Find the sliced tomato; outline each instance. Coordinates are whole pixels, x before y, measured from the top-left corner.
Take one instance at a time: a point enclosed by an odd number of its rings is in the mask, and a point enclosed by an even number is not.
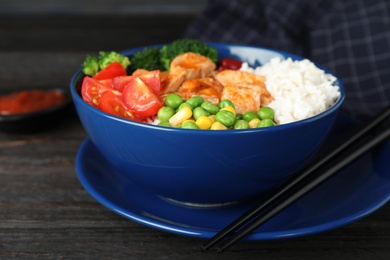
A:
[[[93,76],[94,79],[101,80],[113,78],[119,76],[123,76],[127,75],[127,73],[125,69],[120,63],[116,62],[112,62],[105,68],[97,73]]]
[[[134,80],[130,81],[130,83],[126,85],[123,91],[122,96],[123,101],[127,109],[141,116],[146,117],[156,115],[158,111],[163,105],[162,100],[157,96],[155,92],[148,87],[141,78],[135,78]]]
[[[124,104],[122,100],[122,95],[115,94],[111,91],[105,91],[101,96],[99,107],[102,111],[115,116],[135,121],[141,122],[142,118],[136,115],[132,112],[127,109]]]
[[[136,76],[140,77],[145,84],[158,95],[159,95],[161,87],[160,71],[158,70],[154,70],[152,71],[148,71],[144,73],[138,74]]]
[[[113,88],[113,79],[105,79],[103,80],[99,80],[99,82],[106,86],[110,88]]]
[[[122,92],[124,88],[129,82],[135,78],[135,76],[120,76],[112,79],[112,87],[117,90],[121,92]]]
[[[106,91],[110,91],[113,89],[103,84],[97,80],[92,78],[88,76],[85,76],[82,83],[81,92],[83,100],[92,105],[93,106],[97,107],[99,106],[101,94]]]
[[[121,76],[113,78],[113,88],[117,90],[122,92],[125,86],[132,80],[138,77],[142,79],[144,83],[158,95],[160,93],[161,85],[160,72],[159,70],[156,70],[152,71],[147,71],[139,73],[134,75],[126,76]]]

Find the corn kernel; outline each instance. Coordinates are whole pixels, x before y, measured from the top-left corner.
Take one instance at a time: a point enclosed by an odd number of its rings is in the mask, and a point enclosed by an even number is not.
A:
[[[212,123],[216,122],[216,115],[210,115],[209,117],[212,121]]]
[[[227,106],[221,109],[222,110],[226,110],[232,112],[236,117],[236,111],[234,107],[230,106]]]
[[[196,121],[196,123],[200,129],[204,130],[209,129],[210,129],[210,128],[213,123],[211,119],[207,116],[200,116]]]
[[[184,122],[184,121],[190,119],[192,115],[192,110],[188,107],[184,107],[181,109],[169,119],[169,123],[174,127],[178,126]]]
[[[259,120],[261,119],[256,118],[252,119],[249,123],[249,127],[252,128],[257,128],[257,124],[261,121]]]
[[[211,128],[209,129],[214,130],[225,130],[228,128],[222,124],[218,122],[214,122],[211,126]]]

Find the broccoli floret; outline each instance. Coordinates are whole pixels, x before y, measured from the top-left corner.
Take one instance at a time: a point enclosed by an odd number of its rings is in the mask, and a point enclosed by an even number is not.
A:
[[[140,69],[140,68],[151,71],[152,70],[162,70],[164,69],[160,62],[160,52],[158,48],[156,47],[147,47],[135,53],[134,54],[131,58],[131,64],[128,69],[130,73],[134,72],[136,69]]]
[[[113,62],[117,62],[120,63],[126,70],[131,63],[129,59],[129,58],[114,51],[107,52],[101,51],[99,53],[99,66],[100,70],[104,69],[106,67],[111,63]]]
[[[90,55],[88,55],[82,65],[82,70],[84,74],[90,76],[94,76],[99,70],[98,58],[94,56]]]
[[[163,67],[167,70],[169,70],[170,64],[173,59],[180,54],[188,52],[192,52],[200,54],[209,58],[214,62],[217,62],[218,56],[218,51],[214,48],[208,45],[197,39],[187,38],[183,38],[172,42],[169,44],[163,46],[160,50],[160,61]]]

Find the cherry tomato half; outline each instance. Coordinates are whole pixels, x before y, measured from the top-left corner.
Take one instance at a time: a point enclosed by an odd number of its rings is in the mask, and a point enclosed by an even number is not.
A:
[[[125,86],[136,77],[131,75],[129,76],[119,76],[112,79],[112,87],[117,90],[121,92],[122,92]]]
[[[141,78],[136,78],[127,85],[125,87],[122,94],[123,94],[122,98],[126,108],[141,116],[145,116],[146,117],[156,115],[159,109],[163,106],[163,102],[156,94],[152,89],[147,86]]]
[[[148,71],[144,73],[136,75],[136,76],[140,77],[145,84],[152,90],[153,90],[155,94],[159,95],[161,87],[160,71],[158,70],[154,70],[152,71]]]
[[[113,88],[121,92],[122,92],[124,88],[129,82],[138,77],[141,78],[144,83],[158,95],[160,93],[161,85],[160,72],[159,70],[155,70],[153,71],[147,71],[134,75],[126,76],[122,76],[116,77],[112,79],[113,83]]]
[[[85,76],[82,83],[81,92],[83,100],[95,107],[99,107],[100,102],[100,98],[103,93],[107,91],[116,91],[109,86],[108,86],[95,79],[88,76]]]
[[[122,100],[122,95],[117,95],[110,91],[105,91],[101,96],[99,107],[102,111],[112,115],[116,116],[135,121],[142,121],[142,118],[141,118],[137,116],[126,108]]]

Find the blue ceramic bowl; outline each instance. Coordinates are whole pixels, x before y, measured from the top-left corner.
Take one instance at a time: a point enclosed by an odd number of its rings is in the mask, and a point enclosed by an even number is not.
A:
[[[80,69],[73,77],[70,86],[76,110],[83,125],[91,140],[107,161],[117,168],[126,178],[170,201],[195,206],[214,206],[243,201],[262,194],[278,186],[292,176],[308,162],[323,143],[329,132],[344,100],[345,92],[341,81],[336,82],[340,88],[341,96],[332,107],[322,113],[307,119],[296,122],[268,128],[222,131],[178,129],[162,127],[129,121],[104,113],[84,102],[80,96],[80,87],[83,75]],[[266,62],[276,56],[289,57],[299,61],[301,57],[278,51],[256,47],[209,43],[219,50],[220,57],[232,57],[247,61],[253,66]],[[131,55],[140,48],[123,51],[123,55]]]

